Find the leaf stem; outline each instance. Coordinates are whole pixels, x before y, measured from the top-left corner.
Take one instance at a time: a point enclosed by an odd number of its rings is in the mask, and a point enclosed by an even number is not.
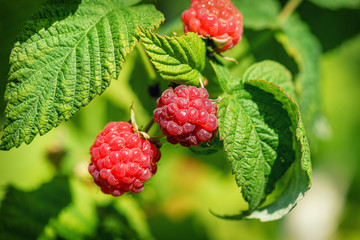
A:
[[[141,44],[136,44],[137,48],[140,54],[140,58],[141,58],[144,64],[150,79],[153,81],[156,80],[157,76],[157,74],[153,66],[150,61],[150,60],[143,47]]]
[[[150,142],[155,143],[161,146],[162,145],[169,142],[167,141],[166,137],[167,136],[163,134],[159,136],[154,136],[150,137]]]
[[[152,118],[143,130],[143,132],[146,132],[147,133],[150,129],[154,123],[154,119]]]
[[[289,0],[284,7],[280,13],[278,17],[278,21],[281,26],[291,15],[300,4],[301,4],[302,0]]]
[[[134,132],[137,133],[139,132],[137,123],[136,122],[135,112],[134,110],[133,103],[130,107],[130,119],[131,117],[130,121]]]

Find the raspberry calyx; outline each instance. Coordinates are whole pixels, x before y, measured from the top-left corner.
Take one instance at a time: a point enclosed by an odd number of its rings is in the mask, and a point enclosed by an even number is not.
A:
[[[184,24],[184,32],[194,32],[206,38],[211,38],[214,44],[214,50],[217,52],[222,52],[232,48],[241,41],[242,37],[243,29],[242,15],[232,3],[231,0],[191,0],[191,6],[183,12],[181,19]]]
[[[91,162],[88,167],[88,171],[93,177],[96,184],[101,188],[102,192],[115,196],[119,196],[127,192],[137,193],[142,191],[144,187],[144,182],[152,177],[156,173],[157,165],[161,155],[159,150],[154,144],[134,133],[133,129],[130,123],[126,122],[109,122],[106,126],[98,135],[94,143],[90,148]]]
[[[180,143],[183,147],[197,146],[204,142],[208,142],[212,140],[217,129],[217,105],[210,100],[207,90],[204,88],[198,88],[191,86],[179,85],[174,90],[170,89],[165,90],[157,101],[157,107],[153,113],[153,118],[160,126],[161,131],[167,136],[168,142],[175,144]]]

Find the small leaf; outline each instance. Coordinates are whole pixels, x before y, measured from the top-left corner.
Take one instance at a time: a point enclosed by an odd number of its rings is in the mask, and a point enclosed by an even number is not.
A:
[[[281,89],[270,82],[259,80],[246,81],[244,86],[239,86],[227,94],[219,105],[219,129],[227,156],[231,163],[237,184],[241,187],[244,198],[249,204],[249,210],[239,215],[233,216],[225,216],[225,218],[238,219],[247,217],[260,219],[266,221],[280,218],[292,209],[310,187],[310,181],[311,167],[309,147],[299,112],[298,105]],[[274,203],[264,208],[268,215],[257,215],[259,206],[263,203],[267,195],[273,191],[276,184],[291,166],[294,171],[288,184],[289,186]],[[269,211],[273,211],[274,215]]]
[[[263,80],[271,82],[283,89],[289,95],[295,99],[295,92],[294,85],[292,79],[291,73],[282,65],[274,61],[268,60],[264,61],[260,62],[254,64],[247,69],[243,76],[243,81],[245,82],[251,80]]]
[[[205,66],[205,62],[206,50],[204,41],[195,33],[190,32],[185,35],[178,37],[160,36],[154,33],[142,29],[140,34],[141,40],[152,62],[163,78],[178,84],[194,85],[198,86],[200,76],[203,80],[201,73]]]
[[[298,101],[305,125],[308,129],[312,129],[312,127],[316,118],[320,113],[320,101],[319,66],[319,61],[321,52],[321,48],[320,44],[314,35],[310,31],[307,25],[296,15],[292,15],[282,27],[283,31],[278,33],[276,36],[279,41],[283,44],[289,55],[293,56],[299,67],[299,73],[295,78],[295,87],[298,98]]]
[[[19,147],[22,142],[29,144],[37,134],[43,135],[63,121],[69,119],[82,107],[88,104],[96,95],[100,95],[109,85],[112,80],[117,79],[126,56],[131,52],[136,43],[138,36],[137,27],[141,26],[145,29],[152,29],[158,26],[163,19],[163,15],[155,9],[153,5],[143,5],[129,6],[137,1],[113,0],[104,0],[84,1],[74,0],[66,1],[50,0],[28,21],[13,49],[10,58],[11,67],[5,97],[7,104],[5,112],[6,120],[0,149],[8,150],[13,147]]]
[[[0,239],[37,239],[50,219],[56,217],[64,207],[71,203],[71,199],[70,188],[68,179],[62,175],[54,178],[51,182],[43,184],[39,189],[29,192],[25,192],[17,189],[11,186],[8,187],[6,195],[2,202],[0,212]]]
[[[209,61],[214,72],[216,76],[217,80],[217,81],[223,92],[227,92],[230,88],[231,82],[231,77],[229,69],[217,58],[215,56],[211,58],[209,58]]]

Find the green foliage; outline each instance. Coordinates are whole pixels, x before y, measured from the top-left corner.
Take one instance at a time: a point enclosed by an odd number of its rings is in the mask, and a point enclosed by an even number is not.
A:
[[[219,83],[221,91],[224,92],[228,91],[230,88],[231,82],[232,84],[230,72],[226,66],[216,57],[211,57],[213,58],[209,58],[209,62],[214,73],[215,77],[211,78],[212,77],[207,76],[211,82],[213,81]]]
[[[219,138],[217,137],[215,137],[211,142],[207,143],[203,143],[199,146],[193,146],[189,148],[191,152],[198,154],[207,155],[215,153],[223,149],[223,145]]]
[[[243,76],[243,81],[246,82],[246,81],[259,79],[260,80],[266,80],[273,83],[277,86],[281,87],[287,94],[294,98],[295,98],[295,88],[292,79],[291,73],[282,65],[276,62],[267,60],[254,64],[249,68],[246,71]]]
[[[0,239],[35,239],[40,235],[51,218],[57,217],[61,210],[71,202],[70,188],[68,178],[64,176],[56,176],[51,182],[43,184],[41,187],[36,190],[29,192],[25,192],[17,189],[11,186],[8,187],[6,195],[2,202],[0,212]]]
[[[277,18],[280,11],[280,5],[278,1],[274,0],[262,0],[261,5],[257,1],[249,0],[236,0],[232,2],[240,11],[242,13],[244,21],[244,26],[247,27],[259,30],[273,26],[276,24]]]
[[[164,79],[180,84],[194,85],[199,86],[199,78],[203,78],[201,72],[205,66],[205,58],[206,50],[204,41],[195,33],[189,33],[183,36],[177,37],[160,36],[149,31],[142,30],[140,36],[141,36],[141,40],[152,62]]]
[[[88,176],[84,177],[77,168],[85,169],[89,159],[90,136],[94,137],[105,121],[128,120],[128,103],[133,101],[139,104],[141,121],[145,122],[152,114],[157,98],[168,85],[184,84],[199,86],[199,79],[208,81],[207,89],[212,98],[218,98],[219,133],[212,142],[189,148],[193,153],[211,156],[221,162],[229,161],[237,186],[241,189],[242,197],[235,207],[241,209],[241,214],[219,217],[230,219],[257,219],[267,221],[279,219],[288,214],[304,196],[311,186],[311,172],[310,149],[304,127],[310,128],[310,136],[316,117],[321,113],[319,75],[320,43],[297,14],[281,15],[281,3],[276,0],[265,0],[261,2],[250,0],[239,0],[233,2],[243,14],[245,30],[244,41],[228,52],[235,57],[239,64],[225,62],[222,55],[210,51],[206,45],[207,41],[192,32],[182,36],[178,17],[166,24],[163,33],[178,32],[173,36],[161,36],[153,31],[164,21],[164,16],[150,2],[162,6],[162,1],[112,0],[49,0],[28,21],[16,42],[10,56],[11,67],[5,97],[7,103],[0,149],[5,150],[32,142],[37,134],[43,135],[62,122],[71,118],[84,106],[106,90],[112,80],[119,80],[100,100],[64,128],[77,137],[69,137],[64,133],[62,142],[70,142],[59,151],[67,161],[64,167],[59,159],[56,166],[58,171],[64,171],[83,184],[81,193],[71,199],[66,178],[66,190],[56,185],[50,189],[47,184],[32,192],[25,193],[12,187],[8,189],[0,211],[0,236],[11,238],[18,234],[20,240],[28,229],[31,239],[42,235],[45,239],[70,238],[85,238],[89,239],[106,238],[143,239],[152,238],[145,220],[145,213],[151,218],[152,214],[167,214],[166,219],[186,211],[181,206],[183,200],[176,195],[169,197],[168,181],[153,180],[161,189],[151,189],[139,197],[131,197],[131,201],[142,203],[132,209],[130,205],[118,206],[122,201],[103,200],[91,192]],[[222,195],[212,191],[212,187],[218,184],[223,189],[218,178],[211,183],[206,180],[215,175],[200,163],[195,163],[187,156],[183,167],[174,167],[181,175],[173,181],[188,188],[197,178],[201,180],[199,186],[217,201],[222,203]],[[162,149],[163,162],[183,154],[179,148],[172,150],[165,145]],[[326,7],[344,7],[349,5],[334,1]],[[38,202],[49,211],[39,217],[34,215],[42,210]],[[15,223],[14,219],[18,218],[21,214],[25,215],[24,222]],[[261,46],[273,46],[278,44],[263,54]],[[249,28],[256,38],[246,37]],[[53,202],[50,195],[58,195],[62,196]],[[152,128],[149,133],[159,133],[159,128]],[[174,178],[178,173],[174,171],[167,174]],[[206,204],[190,203],[193,208]],[[184,180],[186,173],[191,176],[189,182]],[[64,208],[71,200],[76,204]],[[204,230],[199,236],[211,235]],[[134,52],[138,40],[142,41]],[[213,167],[222,165],[205,163]],[[70,219],[79,224],[73,226]],[[22,206],[19,199],[25,199]],[[184,227],[191,223],[184,221]],[[165,192],[164,197],[158,192]],[[159,197],[164,202],[158,203]],[[206,183],[211,186],[200,185]],[[34,222],[27,221],[34,218]]]
[[[299,72],[295,80],[296,92],[298,96],[298,101],[303,118],[304,124],[309,128],[310,134],[316,117],[320,114],[320,98],[319,91],[320,93],[319,72],[319,59],[321,51],[321,47],[317,39],[313,36],[308,27],[298,16],[294,15],[287,20],[282,27],[282,31],[277,34],[278,40],[283,44],[289,55],[293,57],[298,64]]]
[[[81,2],[75,0],[64,3],[55,1],[48,1],[27,23],[12,51],[10,58],[11,68],[5,98],[7,105],[5,112],[6,121],[2,138],[1,149],[9,149],[13,147],[19,147],[22,142],[29,144],[38,133],[42,135],[58,125],[64,120],[68,120],[82,107],[88,104],[96,95],[100,95],[109,85],[111,80],[117,79],[126,56],[131,52],[137,40],[137,25],[149,30],[157,27],[163,20],[163,15],[151,5],[144,5],[130,6],[129,2],[120,0],[94,1],[85,1]]]
[[[308,0],[315,4],[320,5],[318,6],[332,9],[347,8],[351,8],[358,9],[360,6],[360,0],[334,0],[330,1],[326,0]]]
[[[305,147],[304,156],[300,156],[309,164],[310,160],[309,150],[303,129],[297,129],[297,126],[302,127],[301,119],[294,119],[294,116],[299,116],[297,105],[280,89],[268,82],[260,81],[247,81],[244,87],[240,86],[227,93],[219,106],[219,126],[221,139],[224,139],[224,148],[231,163],[237,184],[242,188],[242,192],[245,200],[249,202],[249,211],[250,213],[260,206],[268,195],[273,191],[276,183],[284,174],[294,161],[299,162],[298,156]],[[296,142],[295,134],[305,142],[303,147],[299,145],[296,149],[292,149]],[[309,182],[302,182],[307,187],[309,186]]]
[[[272,83],[265,81],[247,81],[244,88],[235,89],[227,95],[219,107],[219,126],[221,137],[224,141],[224,146],[233,169],[237,183],[241,187],[244,197],[249,203],[249,211],[244,212],[240,215],[225,217],[234,219],[255,218],[265,221],[278,219],[287,214],[304,195],[310,187],[311,170],[310,151],[298,106],[283,90],[277,87]],[[275,202],[259,210],[253,211],[261,205],[267,195],[273,191],[275,185],[289,168],[292,164],[291,177],[285,189]]]

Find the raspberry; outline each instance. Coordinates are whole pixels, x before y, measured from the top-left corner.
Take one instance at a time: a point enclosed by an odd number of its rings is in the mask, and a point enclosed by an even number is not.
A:
[[[159,124],[162,131],[167,137],[168,142],[175,144],[179,143],[183,146],[187,147],[200,145],[203,142],[210,142],[215,135],[217,127],[217,105],[207,98],[210,96],[205,88],[198,88],[191,86],[179,85],[174,90],[170,89],[165,90],[162,95],[157,101],[157,107],[153,113],[153,120]]]
[[[156,165],[160,158],[160,152],[155,145],[144,139],[140,138],[137,134],[133,132],[132,126],[127,122],[109,122],[103,131],[99,133],[94,143],[90,148],[91,162],[88,168],[89,172],[93,177],[95,182],[101,189],[104,193],[119,196],[126,192],[132,192],[137,193],[142,191],[144,186],[144,182],[150,178],[156,173],[157,165]]]
[[[200,35],[213,40],[215,44],[215,50],[218,52],[222,52],[232,48],[241,41],[243,29],[242,15],[232,3],[231,0],[192,0],[190,8],[184,11],[181,17],[184,24],[184,32],[194,32]]]

